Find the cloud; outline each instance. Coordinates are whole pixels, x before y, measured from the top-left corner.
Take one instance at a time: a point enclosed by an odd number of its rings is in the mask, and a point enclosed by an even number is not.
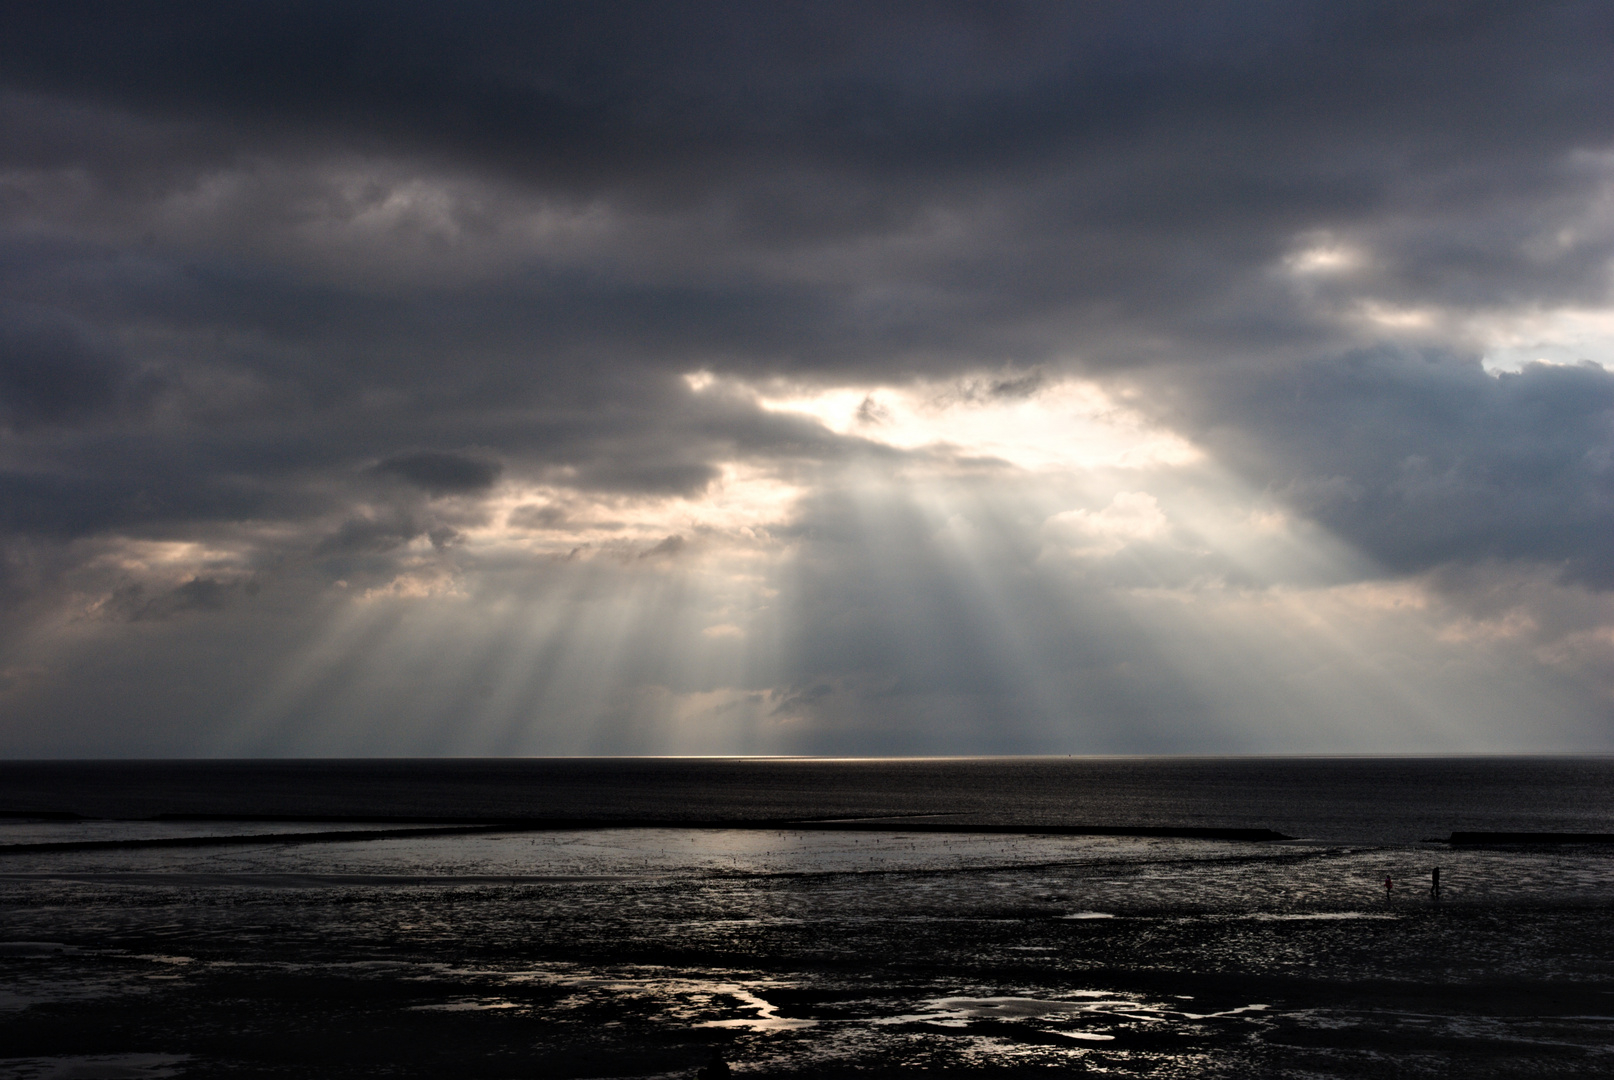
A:
[[[256,595],[259,589],[258,583],[251,579],[224,580],[197,576],[188,579],[174,587],[151,596],[139,582],[121,587],[94,605],[93,611],[96,616],[137,622],[168,619],[190,612],[218,612],[237,599]]]
[[[150,383],[142,387],[140,375],[110,349],[94,342],[88,333],[64,319],[0,308],[0,420],[13,429],[81,422],[102,417],[151,393]]]
[[[1277,378],[1257,371],[1221,377],[1195,406],[1221,427],[1202,434],[1258,481],[1288,494],[1294,504],[1396,571],[1417,572],[1452,563],[1521,560],[1557,567],[1566,579],[1603,590],[1614,585],[1614,375],[1597,364],[1529,365],[1519,372],[1487,373],[1476,358],[1446,351],[1375,348],[1293,366]]]
[[[510,528],[535,530],[560,528],[566,526],[567,514],[563,508],[553,505],[528,504],[514,508],[506,518],[506,523]]]
[[[410,516],[398,514],[351,518],[343,522],[337,531],[323,540],[317,550],[322,554],[347,554],[380,553],[393,550],[424,534],[427,529]]]
[[[374,467],[377,473],[400,477],[434,496],[481,492],[491,487],[502,469],[498,463],[454,453],[433,451],[412,451],[388,457]]]
[[[1065,511],[1050,517],[1044,524],[1044,530],[1063,554],[1079,557],[1113,555],[1135,542],[1151,540],[1167,530],[1168,520],[1159,507],[1158,500],[1146,492],[1120,492],[1115,495],[1107,506],[1095,512],[1084,509]]]
[[[1614,587],[1614,16],[1605,4],[310,4],[119,6],[86,23],[80,12],[33,5],[0,38],[0,670],[57,671],[82,660],[84,686],[29,677],[30,710],[14,723],[52,731],[51,717],[129,713],[120,684],[201,686],[197,657],[227,649],[262,667],[174,705],[164,753],[231,741],[207,717],[264,725],[234,749],[376,751],[401,738],[378,720],[389,708],[414,715],[422,752],[451,742],[443,716],[467,720],[464,749],[677,752],[698,702],[748,702],[710,730],[763,751],[1361,746],[1397,737],[1392,726],[1352,743],[1351,700],[1367,714],[1420,717],[1426,746],[1506,742],[1452,671],[1556,718],[1562,740],[1606,747],[1604,649]],[[1472,743],[1391,684],[1437,685],[1449,712],[1479,716]],[[94,752],[113,724],[83,722],[75,752]],[[1418,595],[1422,606],[1374,608],[1363,597]],[[456,639],[456,664],[412,643]],[[462,698],[468,670],[502,689]]]
[[[682,536],[672,535],[665,538],[639,554],[638,559],[650,559],[660,557],[671,557],[676,555],[684,549],[686,542]]]
[[[706,489],[721,473],[716,466],[707,462],[668,462],[633,460],[607,460],[587,463],[577,470],[576,479],[580,486],[603,490],[679,494],[696,494]]]

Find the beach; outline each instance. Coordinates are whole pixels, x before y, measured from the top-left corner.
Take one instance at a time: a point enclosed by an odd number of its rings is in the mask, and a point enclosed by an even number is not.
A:
[[[41,838],[237,836],[243,822],[53,821],[14,819],[2,826],[14,849],[0,856],[0,908],[5,914],[0,1028],[4,1076],[695,1076],[716,1051],[737,1075],[793,1077],[891,1074],[999,1076],[1104,1072],[1119,1076],[1590,1076],[1614,1065],[1614,849],[1602,844],[1452,846],[1432,840],[1354,843],[1313,838],[1260,842],[1183,837],[924,831],[871,821],[856,830],[768,827],[552,828],[432,835],[287,841],[26,851]],[[1442,868],[1441,897],[1429,893],[1433,867]]]

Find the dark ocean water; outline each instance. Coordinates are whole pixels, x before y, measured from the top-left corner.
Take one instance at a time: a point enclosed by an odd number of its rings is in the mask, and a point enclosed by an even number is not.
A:
[[[0,1070],[0,1077],[693,1077],[717,1053],[737,1076],[1065,1076],[1093,1072],[1147,1077],[1589,1076],[1614,1074],[1614,847],[1603,844],[1448,846],[1453,831],[1614,833],[1614,760],[1496,759],[1006,759],[913,761],[713,760],[0,763]],[[1264,843],[1183,837],[1014,833],[1036,825],[1274,830],[1299,839]],[[634,828],[521,828],[517,819],[635,819]],[[507,822],[476,833],[428,833],[420,823]],[[834,832],[790,824],[856,818],[873,831]],[[348,829],[363,837],[285,838]]]
[[[363,819],[646,818],[662,820],[774,820],[926,815],[962,823],[1268,828],[1302,838],[1371,843],[1413,842],[1458,831],[1614,832],[1614,758],[1304,759],[1238,758],[1024,758],[857,760],[779,759],[557,759],[324,761],[0,762],[0,811],[57,811],[97,818],[147,818],[165,814]]]

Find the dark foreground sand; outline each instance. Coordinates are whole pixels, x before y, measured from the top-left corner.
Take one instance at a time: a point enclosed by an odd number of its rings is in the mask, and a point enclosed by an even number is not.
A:
[[[1547,851],[1215,843],[1195,840],[703,833],[645,829],[617,834],[414,838],[312,846],[20,856],[0,864],[0,1075],[24,1077],[292,1076],[591,1077],[694,1076],[717,1049],[739,1076],[820,1077],[908,1074],[934,1076],[1517,1077],[1614,1075],[1614,930],[1608,852],[1584,847]],[[1445,897],[1436,905],[1424,888],[1432,861],[1444,865]],[[1399,883],[1387,902],[1381,882],[1388,873]]]

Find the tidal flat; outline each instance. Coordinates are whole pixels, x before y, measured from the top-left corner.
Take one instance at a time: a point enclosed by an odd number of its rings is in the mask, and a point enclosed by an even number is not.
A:
[[[15,853],[0,860],[0,1075],[15,1077],[693,1077],[718,1054],[738,1077],[1110,1075],[1164,1077],[1570,1076],[1614,1073],[1614,852],[1604,845],[1454,849],[1442,844],[1241,843],[1188,839],[919,833],[845,833],[766,829],[608,829],[191,848]],[[1427,890],[1433,867],[1443,870],[1439,901]]]

